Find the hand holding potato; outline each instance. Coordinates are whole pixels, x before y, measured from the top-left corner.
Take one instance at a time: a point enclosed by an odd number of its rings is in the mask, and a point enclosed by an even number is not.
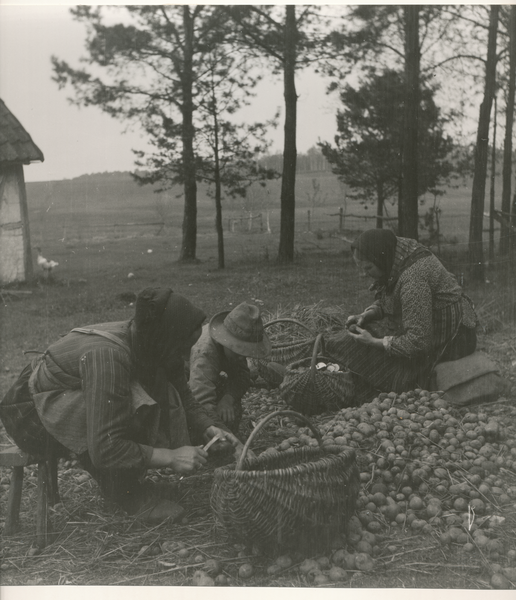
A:
[[[374,307],[370,307],[361,313],[357,315],[350,315],[346,321],[346,328],[349,329],[354,325],[363,328],[365,324],[366,324],[378,318],[377,311]]]

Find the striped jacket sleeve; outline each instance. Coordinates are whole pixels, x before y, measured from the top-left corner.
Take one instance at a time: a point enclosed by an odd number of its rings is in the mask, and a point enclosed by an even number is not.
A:
[[[152,455],[152,447],[139,444],[130,440],[130,431],[132,419],[132,412],[130,392],[130,363],[124,350],[105,345],[87,351],[80,359],[80,372],[87,416],[87,445],[92,462],[98,468],[106,469],[113,468],[144,468]]]

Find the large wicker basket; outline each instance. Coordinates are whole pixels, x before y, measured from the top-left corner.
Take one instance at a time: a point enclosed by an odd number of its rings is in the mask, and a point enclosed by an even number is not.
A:
[[[314,415],[326,411],[335,411],[355,403],[354,386],[351,373],[345,370],[334,371],[318,370],[315,365],[319,362],[331,362],[333,361],[318,352],[323,343],[322,334],[319,334],[313,348],[312,357],[297,361],[287,366],[285,375],[280,388],[280,395],[291,408],[307,415]]]
[[[211,493],[211,505],[217,519],[226,529],[232,539],[259,547],[264,552],[273,554],[290,547],[300,549],[306,545],[310,551],[327,551],[335,535],[343,531],[354,511],[359,489],[359,474],[353,449],[334,445],[323,447],[320,435],[307,418],[295,411],[283,410],[268,414],[255,428],[248,439],[238,464],[216,468]],[[290,416],[305,421],[312,430],[320,447],[292,448],[283,452],[265,453],[258,457],[246,458],[246,454],[252,441],[260,429],[275,416]]]
[[[271,329],[276,326],[281,327],[285,326],[289,327],[290,339],[285,341],[285,335],[281,336],[279,332],[274,333],[268,332],[272,343],[272,347],[271,354],[265,359],[256,359],[254,363],[260,376],[271,386],[279,386],[283,378],[282,375],[277,373],[273,368],[269,367],[269,363],[275,363],[284,366],[311,355],[316,336],[309,327],[297,319],[289,318],[278,318],[270,321],[264,324],[264,330]]]

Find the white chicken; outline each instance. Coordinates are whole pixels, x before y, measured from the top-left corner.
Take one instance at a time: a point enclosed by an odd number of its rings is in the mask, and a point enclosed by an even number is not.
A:
[[[38,266],[43,270],[44,276],[46,278],[48,278],[54,268],[60,264],[55,261],[46,259],[42,255],[41,248],[37,247],[36,249],[38,253],[37,262]]]

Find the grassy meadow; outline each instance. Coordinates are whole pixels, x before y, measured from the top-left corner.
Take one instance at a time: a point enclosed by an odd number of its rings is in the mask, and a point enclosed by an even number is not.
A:
[[[150,186],[139,186],[132,181],[128,173],[86,175],[72,180],[28,184],[27,188],[33,245],[47,246],[58,241],[65,244],[75,241],[91,241],[108,240],[131,236],[163,234],[174,240],[174,249],[180,236],[183,214],[183,197],[181,187],[156,194]],[[297,246],[300,251],[314,237],[329,237],[339,232],[339,209],[343,210],[343,229],[354,231],[374,227],[375,205],[365,207],[347,197],[346,187],[330,172],[298,172],[296,192],[296,222]],[[251,243],[248,252],[258,256],[267,249],[270,257],[274,257],[280,218],[280,180],[275,180],[262,187],[254,183],[245,199],[226,198],[223,202],[223,222],[228,244],[235,246],[249,246],[249,240],[230,239],[232,233],[263,234]],[[441,230],[446,242],[466,242],[469,226],[470,187],[449,187],[440,201],[441,214]],[[198,185],[198,233],[209,237],[214,233],[214,201],[207,193],[205,186]],[[427,194],[420,207],[420,215],[424,214],[433,203],[433,195]],[[386,208],[387,217],[397,216],[397,206],[388,204]],[[199,259],[205,260],[209,257],[200,243]],[[247,255],[238,256],[238,250],[230,249],[230,258],[241,258]]]

